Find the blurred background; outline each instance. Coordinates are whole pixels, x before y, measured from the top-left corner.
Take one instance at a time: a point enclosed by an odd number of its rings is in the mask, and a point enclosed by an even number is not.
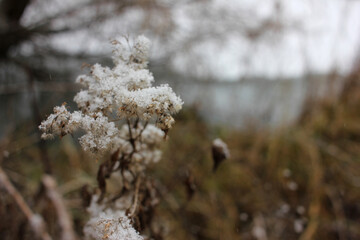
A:
[[[96,186],[95,176],[98,165],[82,153],[77,142],[71,136],[47,143],[41,141],[37,127],[53,107],[66,102],[75,110],[72,99],[80,87],[73,82],[77,76],[86,72],[84,67],[97,63],[112,66],[110,40],[123,37],[133,39],[141,33],[153,42],[149,68],[154,73],[155,85],[169,83],[185,102],[185,109],[177,118],[178,123],[170,134],[170,138],[164,145],[164,164],[152,170],[155,177],[164,182],[167,196],[159,209],[159,216],[167,222],[166,231],[170,239],[360,239],[360,124],[359,99],[360,39],[360,2],[355,0],[328,0],[324,1],[296,0],[193,0],[77,0],[0,0],[0,162],[14,183],[36,209],[36,201],[31,200],[37,189],[42,172],[52,172],[57,178],[81,235],[81,224],[84,220],[78,191],[85,184]],[[27,239],[25,232],[18,229],[22,215],[10,218],[9,209],[16,215],[16,208],[4,197],[0,197],[0,216],[8,216],[0,226],[0,239]],[[219,136],[228,143],[232,157],[221,165],[216,173],[211,172],[211,140]],[[188,188],[189,179],[197,189]]]

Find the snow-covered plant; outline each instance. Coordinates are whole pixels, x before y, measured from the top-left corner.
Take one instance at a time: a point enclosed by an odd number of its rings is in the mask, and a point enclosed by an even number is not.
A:
[[[133,228],[130,218],[126,214],[126,209],[123,208],[131,203],[131,199],[127,197],[123,197],[117,200],[116,204],[113,204],[113,208],[107,208],[105,204],[101,204],[97,203],[97,196],[94,196],[92,200],[91,205],[87,208],[90,215],[90,219],[87,223],[84,228],[85,237],[88,239],[110,239],[137,240],[141,240],[145,239]]]
[[[90,210],[90,219],[84,230],[86,236],[90,239],[144,239],[131,227],[135,221],[139,225],[146,211],[150,206],[140,208],[139,206],[148,202],[156,204],[156,195],[152,190],[152,184],[144,172],[148,164],[158,162],[161,156],[159,145],[175,122],[172,116],[182,108],[183,102],[168,85],[152,86],[154,78],[151,72],[147,69],[150,42],[145,36],[139,36],[131,46],[128,40],[112,40],[114,68],[104,67],[96,63],[91,68],[91,75],[82,75],[77,78],[76,82],[83,85],[84,89],[77,93],[74,99],[78,106],[78,111],[70,112],[65,104],[54,108],[54,113],[49,116],[39,127],[43,133],[42,138],[49,139],[57,135],[61,137],[72,133],[78,129],[83,129],[85,133],[79,140],[83,150],[92,154],[98,159],[107,153],[111,153],[111,158],[105,161],[100,165],[97,178],[101,194],[93,196]],[[121,178],[120,190],[117,195],[111,196],[106,193],[106,180],[114,173],[118,173]],[[124,202],[124,198],[131,200]],[[152,201],[145,201],[147,197]]]

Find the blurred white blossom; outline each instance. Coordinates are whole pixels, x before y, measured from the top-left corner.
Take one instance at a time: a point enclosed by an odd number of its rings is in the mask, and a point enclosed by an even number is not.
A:
[[[304,228],[304,221],[301,219],[296,219],[294,222],[294,230],[296,233],[300,233],[303,232]]]
[[[295,181],[291,181],[287,183],[287,185],[288,189],[292,191],[296,191],[298,189],[298,185]]]
[[[88,210],[90,214],[90,220],[85,224],[84,230],[85,238],[89,240],[95,239],[96,240],[108,239],[109,240],[142,240],[144,239],[132,226],[130,219],[126,216],[125,211],[126,207],[130,206],[130,201],[125,202],[123,197],[119,201],[118,199],[118,204],[113,204],[119,208],[115,209],[111,208],[105,206],[105,204],[97,204],[98,197],[94,196]],[[127,200],[129,198],[125,198]]]
[[[297,206],[296,211],[298,214],[303,215],[304,214],[306,210],[305,207],[300,205],[301,206]]]
[[[245,222],[246,221],[247,221],[249,217],[247,213],[241,213],[239,216],[240,220]]]
[[[286,178],[289,178],[292,174],[292,173],[290,169],[286,168],[287,169],[284,169],[282,173],[284,174],[282,175]]]

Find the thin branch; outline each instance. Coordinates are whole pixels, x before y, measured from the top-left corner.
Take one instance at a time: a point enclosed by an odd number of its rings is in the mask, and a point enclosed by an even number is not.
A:
[[[8,178],[6,174],[0,166],[0,186],[2,186],[9,194],[14,200],[15,202],[26,217],[27,219],[30,224],[29,225],[33,231],[40,239],[45,240],[50,240],[52,239],[48,233],[46,231],[45,224],[43,219],[40,215],[36,214],[34,214],[21,195],[15,188],[12,184]]]
[[[133,217],[134,216],[137,209],[138,202],[139,196],[139,192],[141,180],[141,176],[138,176],[137,180],[136,181],[135,190],[134,201],[131,212],[130,212],[128,216],[131,217]]]
[[[112,8],[112,12],[108,12],[106,11],[102,13],[98,13],[90,19],[87,20],[76,25],[66,26],[62,28],[58,29],[51,29],[51,25],[52,21],[70,16],[77,15],[82,10],[87,8],[92,7],[98,4],[103,3],[101,0],[93,0],[95,1],[85,2],[63,12],[60,12],[54,15],[44,19],[39,23],[35,25],[30,27],[30,31],[35,34],[49,35],[54,34],[73,31],[76,31],[80,29],[89,28],[93,23],[98,23],[114,16],[114,13],[119,14],[123,11],[128,7],[136,6],[137,5],[141,5],[141,2],[131,1],[125,1],[121,2],[113,1],[117,4],[116,7]]]
[[[136,136],[134,140],[136,140],[140,138],[143,132],[147,126],[148,125],[148,121],[146,121],[143,127],[143,130],[142,128],[138,136]]]
[[[35,32],[37,30],[43,29],[48,27],[52,21],[57,20],[57,19],[66,17],[71,16],[84,9],[85,7],[90,6],[93,4],[96,4],[100,2],[101,1],[92,1],[88,2],[85,2],[78,5],[75,5],[74,8],[68,9],[64,11],[60,12],[59,12],[41,20],[41,21],[36,23],[29,27],[29,29]]]
[[[343,207],[343,203],[341,202],[341,198],[337,196],[336,190],[330,186],[325,187],[325,191],[329,198],[330,199],[335,217],[335,222],[337,230],[339,240],[344,240],[349,238],[346,235],[349,231],[348,227],[347,229],[346,219]]]
[[[62,196],[58,193],[56,183],[54,179],[49,175],[45,175],[42,179],[42,183],[45,188],[45,193],[48,199],[50,200],[54,207],[57,215],[58,221],[58,223],[62,231],[61,232],[61,240],[73,240],[77,239],[74,232],[71,218],[66,209]]]
[[[127,117],[127,122],[129,133],[130,138],[129,140],[133,148],[133,151],[136,151],[135,140],[133,137],[131,129],[131,124],[129,119]]]
[[[121,118],[119,118],[115,119],[109,120],[109,122],[116,122],[122,120]]]
[[[134,127],[132,128],[137,129],[139,121],[141,120],[139,119],[141,118],[137,117],[134,123]]]

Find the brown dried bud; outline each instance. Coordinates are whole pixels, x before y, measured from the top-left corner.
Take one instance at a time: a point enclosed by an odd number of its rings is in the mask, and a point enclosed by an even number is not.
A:
[[[221,162],[230,157],[230,154],[227,146],[226,143],[221,140],[221,139],[218,138],[214,140],[212,144],[212,154],[214,163],[213,167],[213,171],[215,172]]]

